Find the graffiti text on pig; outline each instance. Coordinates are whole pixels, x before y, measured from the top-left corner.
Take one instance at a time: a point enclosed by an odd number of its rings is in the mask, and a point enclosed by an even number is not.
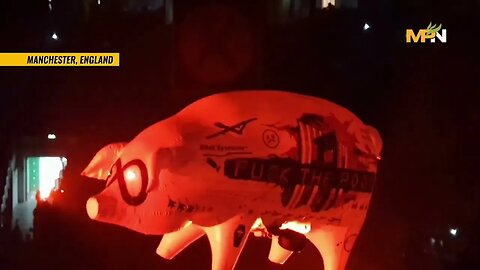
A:
[[[340,189],[346,192],[350,191],[371,193],[373,190],[375,179],[374,173],[335,168],[326,168],[322,166],[311,164],[301,164],[291,159],[285,158],[273,158],[269,159],[251,158],[238,158],[225,160],[224,174],[231,179],[250,180],[280,185],[283,189],[281,197],[281,202],[284,207],[295,208],[305,205],[310,201],[313,203],[309,206],[313,212],[318,212],[322,210],[328,210],[336,205]],[[297,193],[295,187],[298,185],[307,187],[302,192],[300,201],[291,206],[289,206]],[[318,192],[314,194],[313,187],[318,187]],[[333,198],[330,199],[333,190]],[[349,200],[344,200],[345,204]]]
[[[371,192],[373,189],[375,178],[374,173],[344,169],[339,169],[325,168],[321,166],[306,164],[301,164],[293,160],[284,158],[261,159],[259,158],[240,158],[236,159],[229,159],[225,161],[225,175],[232,179],[238,179],[253,180],[271,183],[275,183],[285,187],[289,186],[300,185],[328,187],[338,187],[342,188],[346,191]]]

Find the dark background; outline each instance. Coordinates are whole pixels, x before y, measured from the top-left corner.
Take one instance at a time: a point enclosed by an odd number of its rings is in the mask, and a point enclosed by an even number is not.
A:
[[[112,141],[128,141],[145,127],[173,114],[195,100],[213,93],[237,89],[279,89],[322,97],[345,107],[379,130],[385,144],[373,203],[361,235],[350,259],[349,269],[478,269],[480,250],[480,191],[478,142],[479,128],[478,92],[479,88],[479,1],[359,1],[359,9],[318,10],[302,16],[293,14],[286,22],[272,23],[276,18],[268,1],[174,1],[173,23],[166,25],[164,9],[150,10],[141,7],[124,10],[125,1],[103,1],[100,6],[84,1],[53,1],[52,13],[48,9],[48,1],[26,0],[1,0],[0,5],[0,52],[120,52],[121,67],[56,67],[0,68],[0,178],[3,182],[8,160],[15,151],[20,137],[46,138],[47,133],[54,132],[59,137],[54,143],[69,148],[69,165],[62,185],[65,191],[55,204],[38,207],[35,216],[35,239],[23,244],[10,233],[2,232],[0,251],[1,269],[175,269],[210,269],[210,253],[207,240],[202,238],[169,263],[157,256],[155,250],[161,238],[141,235],[124,229],[88,221],[83,209],[87,197],[102,188],[92,180],[80,177],[79,173],[98,149]],[[311,244],[303,252],[295,255],[283,266],[273,265],[266,260],[270,241],[251,237],[239,261],[237,269],[321,269],[321,258]],[[448,43],[405,44],[405,29],[425,28],[430,21],[442,24],[448,31]],[[191,44],[195,33],[201,33],[201,41],[212,47],[227,43],[228,51],[213,49],[215,56],[234,68],[229,71],[201,65]],[[444,247],[430,245],[431,236],[444,241]],[[459,228],[458,237],[450,237],[448,229]],[[212,32],[219,34],[207,34],[215,25],[225,25]],[[366,21],[372,27],[366,32],[362,28]],[[58,41],[50,38],[53,32],[59,36]]]

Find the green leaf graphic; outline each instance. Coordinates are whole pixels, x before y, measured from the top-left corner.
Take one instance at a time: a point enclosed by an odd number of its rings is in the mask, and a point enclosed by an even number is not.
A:
[[[431,22],[427,28],[427,32],[425,33],[429,34],[427,35],[434,34],[440,30],[442,26],[442,24],[439,24],[438,27],[435,23],[432,27],[431,24]]]
[[[432,24],[430,20],[428,27],[427,25],[427,30],[430,29],[430,28]]]

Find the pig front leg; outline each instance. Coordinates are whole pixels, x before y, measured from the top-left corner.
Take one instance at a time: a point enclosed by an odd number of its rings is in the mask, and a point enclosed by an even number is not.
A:
[[[190,222],[180,230],[175,232],[165,234],[162,239],[156,251],[157,254],[162,257],[169,260],[172,259],[185,248],[205,234],[204,230],[200,226],[193,224]]]

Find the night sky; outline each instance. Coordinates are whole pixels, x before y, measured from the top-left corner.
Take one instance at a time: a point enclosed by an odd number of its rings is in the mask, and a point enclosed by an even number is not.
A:
[[[89,221],[84,210],[86,198],[102,189],[96,182],[78,175],[98,149],[111,142],[130,140],[144,128],[173,114],[197,99],[217,92],[246,89],[275,89],[307,94],[327,99],[347,108],[368,124],[378,129],[385,143],[371,208],[347,269],[371,270],[380,269],[479,269],[480,242],[479,113],[480,68],[479,63],[480,1],[359,1],[359,9],[315,10],[302,14],[291,11],[288,19],[282,21],[275,13],[270,1],[174,1],[173,23],[167,24],[163,7],[146,7],[134,1],[108,1],[52,0],[52,12],[48,7],[48,0],[0,0],[0,52],[120,52],[120,67],[0,67],[0,189],[3,193],[4,178],[9,158],[17,151],[21,137],[46,139],[46,134],[53,132],[59,137],[55,143],[66,146],[69,156],[69,164],[62,186],[65,191],[54,205],[37,208],[35,219],[35,240],[20,244],[12,233],[2,231],[0,245],[0,269],[24,269],[34,266],[41,269],[210,269],[210,252],[207,239],[203,238],[169,262],[157,256],[155,250],[161,238],[138,234],[119,227]],[[311,243],[301,254],[295,254],[283,267],[267,262],[269,240],[250,237],[236,269],[322,269],[321,257]],[[405,44],[405,29],[425,28],[431,20],[448,30],[447,43]],[[444,247],[430,245],[431,236],[444,241]],[[459,228],[456,238],[449,235],[449,228]],[[195,44],[208,44],[205,51],[197,51]],[[221,64],[205,61],[203,57],[211,57]],[[60,39],[53,41],[51,33],[56,33]],[[363,31],[366,21],[372,28]]]

